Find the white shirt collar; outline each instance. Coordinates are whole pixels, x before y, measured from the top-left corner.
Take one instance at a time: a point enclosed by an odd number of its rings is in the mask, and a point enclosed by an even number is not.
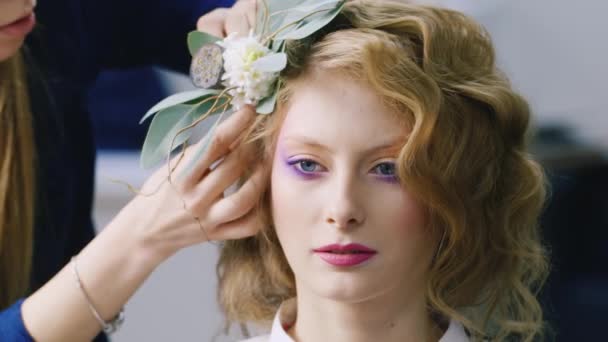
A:
[[[270,334],[267,342],[294,342],[292,338],[288,335],[286,330],[296,320],[296,311],[297,307],[295,298],[288,300],[283,303],[275,316]],[[447,330],[438,342],[468,342],[470,341],[463,326],[458,322],[451,320]]]

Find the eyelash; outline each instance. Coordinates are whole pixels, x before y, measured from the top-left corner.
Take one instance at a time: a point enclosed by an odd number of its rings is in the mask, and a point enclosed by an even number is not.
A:
[[[309,159],[299,159],[288,161],[288,165],[292,167],[295,171],[307,177],[315,176],[320,172],[322,172],[326,169],[319,171],[320,170],[311,171],[307,171],[302,168],[302,163],[310,163],[318,167],[322,167],[320,164],[313,160]],[[379,178],[391,180],[396,180],[397,178],[395,171],[395,164],[392,162],[381,162],[373,167],[372,170],[378,170],[382,166],[389,165],[392,169],[393,174],[388,175],[379,173],[380,172],[374,172]]]

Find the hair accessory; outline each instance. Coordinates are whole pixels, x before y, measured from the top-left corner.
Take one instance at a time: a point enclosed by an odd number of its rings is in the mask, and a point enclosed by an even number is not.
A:
[[[195,86],[208,89],[221,87],[220,80],[223,70],[222,48],[217,44],[206,44],[201,47],[197,53],[193,56],[190,71],[191,78]]]
[[[197,89],[172,95],[152,107],[142,118],[141,122],[153,116],[142,150],[141,162],[142,168],[151,168],[163,160],[169,160],[170,155],[177,147],[187,144],[190,137],[192,128],[209,116],[219,117],[208,131],[205,137],[207,143],[202,143],[189,165],[185,167],[184,172],[188,172],[200,155],[206,151],[217,124],[225,113],[238,109],[244,105],[254,105],[258,114],[269,114],[274,111],[277,94],[280,88],[280,74],[288,64],[285,48],[286,41],[303,39],[318,31],[332,21],[343,8],[346,0],[260,0],[261,4],[254,28],[245,38],[230,34],[224,39],[197,31],[190,32],[187,38],[188,48],[193,57],[190,69],[190,76]]]

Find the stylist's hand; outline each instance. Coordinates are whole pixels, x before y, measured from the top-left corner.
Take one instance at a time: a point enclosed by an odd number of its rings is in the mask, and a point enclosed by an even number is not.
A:
[[[261,228],[255,209],[267,182],[267,175],[260,163],[251,160],[253,153],[248,153],[244,147],[235,147],[244,130],[249,127],[255,116],[253,107],[247,106],[233,114],[218,126],[206,153],[197,161],[189,174],[183,175],[183,170],[195,155],[196,145],[187,150],[183,159],[172,173],[171,183],[167,182],[168,168],[165,164],[143,185],[142,194],[133,199],[121,212],[116,219],[131,226],[126,230],[134,230],[138,243],[162,261],[182,248],[210,240],[225,240],[242,238],[253,235]],[[251,173],[250,177],[233,193],[224,198],[224,191],[246,173]],[[222,161],[211,170],[210,168],[218,159]],[[179,157],[175,157],[170,163],[174,165]],[[248,169],[253,165],[257,165],[255,170]],[[144,195],[156,191],[152,196]]]
[[[75,274],[75,261],[63,269],[41,288],[23,302],[21,317],[29,332],[38,341],[91,341],[101,327],[91,314],[87,300],[106,321],[114,316],[158,265],[180,249],[211,239],[218,240],[242,238],[256,233],[259,229],[255,214],[255,207],[265,186],[266,173],[260,168],[252,172],[250,176],[236,192],[224,198],[223,191],[255,164],[248,161],[250,155],[240,147],[239,140],[244,130],[248,129],[255,115],[252,108],[248,107],[233,114],[218,126],[208,150],[200,158],[191,148],[176,169],[172,184],[167,183],[168,167],[161,167],[144,185],[141,192],[154,192],[151,196],[138,195],[121,211],[103,231],[78,254],[78,272]],[[180,178],[189,161],[196,162],[192,172]],[[192,216],[199,217],[206,233]],[[75,285],[76,277],[82,289]]]
[[[244,36],[248,34],[250,30],[254,28],[256,19],[256,13],[257,9],[256,0],[239,0],[230,8],[218,8],[199,18],[197,25],[197,30],[222,38],[226,37],[229,34],[235,32],[240,36]]]

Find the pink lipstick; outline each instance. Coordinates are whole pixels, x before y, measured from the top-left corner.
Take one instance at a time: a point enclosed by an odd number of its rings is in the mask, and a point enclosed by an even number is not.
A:
[[[21,37],[26,36],[30,32],[31,32],[34,27],[36,22],[34,13],[32,12],[26,16],[19,19],[13,22],[3,26],[0,26],[0,32],[10,36],[14,36]]]
[[[377,251],[363,245],[354,243],[345,245],[335,244],[328,245],[320,248],[314,249],[313,252],[330,265],[340,267],[349,267],[358,265],[370,259],[377,254]]]

